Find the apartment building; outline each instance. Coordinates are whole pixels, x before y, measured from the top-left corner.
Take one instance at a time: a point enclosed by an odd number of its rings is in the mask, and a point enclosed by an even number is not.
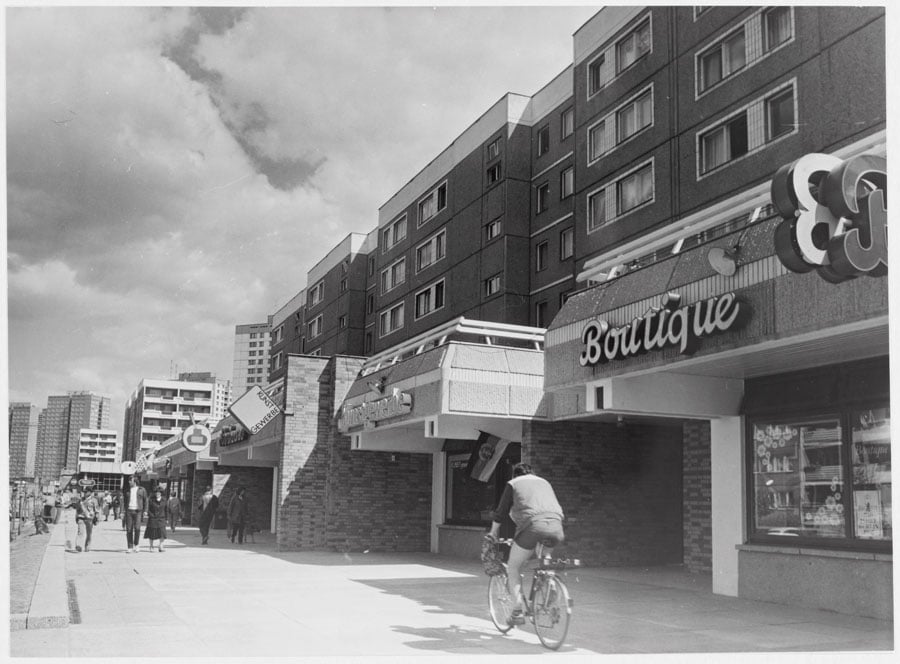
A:
[[[73,391],[63,395],[48,396],[47,407],[38,415],[38,433],[35,457],[35,476],[40,477],[43,486],[58,480],[63,471],[74,472],[77,468],[80,434],[81,428],[108,429],[110,424],[110,398],[87,391]]]
[[[121,454],[117,431],[109,429],[105,430],[97,429],[81,429],[79,435],[79,441],[78,464],[98,464],[106,469],[106,472],[118,472],[118,465],[121,461]]]
[[[573,35],[573,63],[531,97],[506,94],[382,206],[366,264],[363,358],[309,340],[335,291],[326,284],[307,285],[303,350],[279,363],[286,415],[252,436],[223,431],[233,463],[259,456],[274,468],[272,516],[282,547],[342,546],[365,539],[376,546],[474,555],[489,512],[512,462],[525,459],[554,484],[570,518],[569,552],[590,564],[676,564],[712,579],[714,592],[879,617],[890,616],[892,538],[887,337],[885,11],[875,7],[614,6],[602,9]],[[483,481],[469,472],[473,454],[492,461],[495,473]],[[352,502],[337,499],[352,484]]]
[[[264,386],[268,380],[270,333],[271,329],[270,322],[265,323],[243,324],[235,326],[235,336],[233,358],[233,367],[231,383],[232,387],[232,400],[239,398],[251,387],[255,385]]]
[[[212,427],[217,423],[226,409],[231,397],[226,381],[221,382],[211,373],[182,373],[175,379],[144,379],[130,398],[125,408],[123,448],[122,460],[136,460],[138,454],[153,449],[194,422],[206,422]]]
[[[11,402],[8,407],[9,423],[8,433],[9,437],[9,476],[11,480],[31,478],[35,478],[35,458],[37,445],[39,417],[40,410],[37,405],[26,402]]]
[[[267,384],[277,383],[284,375],[286,363],[285,357],[289,354],[295,354],[303,352],[304,346],[303,342],[306,328],[307,291],[304,287],[279,309],[270,316],[271,326],[268,378]]]

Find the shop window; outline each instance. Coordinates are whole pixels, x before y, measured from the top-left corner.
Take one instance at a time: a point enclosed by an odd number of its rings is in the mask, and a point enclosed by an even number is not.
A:
[[[498,503],[504,487],[512,476],[512,466],[520,460],[521,448],[519,444],[514,443],[508,445],[496,467],[486,481],[482,481],[472,476],[471,452],[447,453],[447,489],[445,523],[455,525],[488,526],[492,519],[493,510]]]
[[[854,410],[821,417],[788,420],[756,419],[750,424],[750,439],[752,476],[751,536],[800,538],[823,542],[871,540],[892,540],[890,454],[890,417],[888,407]]]

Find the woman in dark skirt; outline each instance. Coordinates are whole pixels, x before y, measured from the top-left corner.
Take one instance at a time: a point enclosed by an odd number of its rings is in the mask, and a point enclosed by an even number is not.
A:
[[[163,491],[161,487],[157,487],[149,501],[147,513],[148,515],[148,521],[143,538],[150,540],[150,551],[153,551],[154,540],[159,540],[159,551],[164,552],[164,542],[166,538],[166,523],[168,515],[168,509],[167,502],[163,496]]]

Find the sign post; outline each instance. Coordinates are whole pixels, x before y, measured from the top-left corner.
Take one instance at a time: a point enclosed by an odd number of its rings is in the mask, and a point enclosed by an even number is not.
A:
[[[252,435],[257,433],[278,415],[282,412],[278,405],[258,386],[253,386],[241,397],[231,404],[228,410]]]

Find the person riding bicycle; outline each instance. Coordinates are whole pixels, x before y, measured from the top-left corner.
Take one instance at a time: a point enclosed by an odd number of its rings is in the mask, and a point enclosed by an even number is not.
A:
[[[542,542],[545,546],[544,555],[550,555],[548,548],[563,542],[565,538],[562,523],[564,515],[553,489],[548,481],[536,475],[528,463],[518,463],[513,468],[513,478],[508,481],[493,516],[490,537],[497,538],[502,521],[507,513],[515,524],[516,529],[507,564],[507,587],[515,602],[509,624],[524,624],[523,603],[521,588],[521,567],[532,556],[537,545]]]

